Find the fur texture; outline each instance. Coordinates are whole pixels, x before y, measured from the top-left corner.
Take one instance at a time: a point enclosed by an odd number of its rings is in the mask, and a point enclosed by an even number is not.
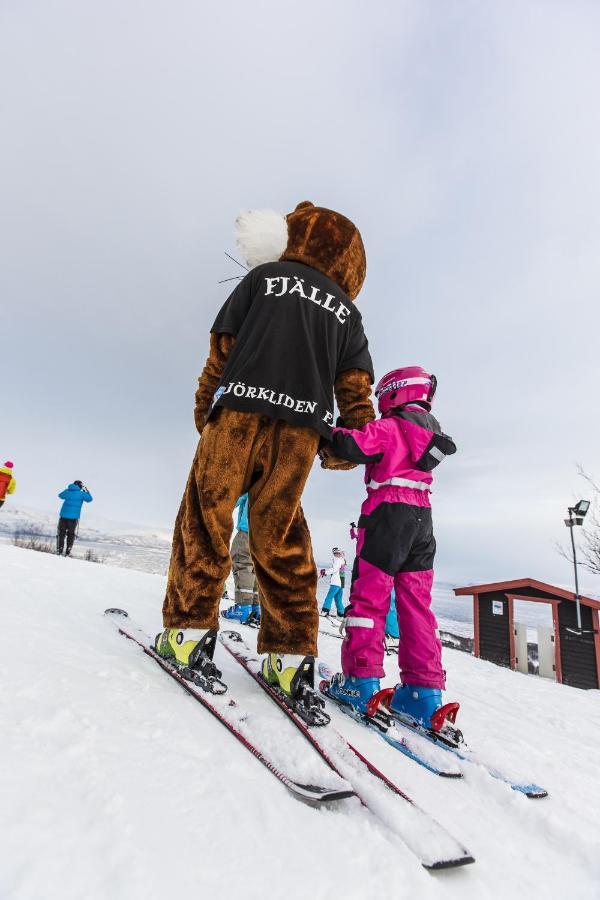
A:
[[[377,417],[371,400],[371,382],[369,373],[359,369],[352,369],[340,373],[334,384],[334,391],[341,421],[342,427],[349,428],[360,428]]]
[[[198,380],[198,387],[195,397],[194,419],[199,435],[203,431],[214,394],[220,380],[232,348],[235,342],[235,337],[228,334],[217,334],[211,333],[210,340],[209,354],[202,373]]]
[[[236,220],[235,226],[236,242],[241,254],[250,268],[269,262],[273,262],[279,260],[286,248],[288,241],[288,230],[285,216],[280,213],[270,210],[249,210],[241,213]]]
[[[317,575],[308,528],[300,504],[300,499],[318,448],[319,435],[311,429],[295,427],[263,416],[221,408],[215,412],[203,430],[176,522],[163,617],[165,627],[217,628],[219,624],[219,603],[231,563],[229,548],[232,529],[232,512],[239,496],[248,490],[250,547],[261,594],[261,624],[258,643],[259,652],[279,652],[315,655],[318,620],[316,593]]]
[[[339,424],[347,428],[359,428],[376,418],[371,398],[371,383],[369,373],[358,369],[343,371],[335,381],[334,388],[336,400],[340,414]],[[355,468],[354,464],[341,459],[334,454],[330,444],[322,442],[319,452],[322,468],[333,470],[348,470]]]
[[[353,300],[358,296],[366,275],[366,256],[360,232],[352,222],[340,213],[324,208],[315,206],[309,201],[303,201],[287,217],[288,238],[287,246],[280,259],[301,262],[313,267],[330,278]]]

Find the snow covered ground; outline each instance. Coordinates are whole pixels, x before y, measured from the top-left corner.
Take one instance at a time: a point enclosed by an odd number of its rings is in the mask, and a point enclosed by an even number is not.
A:
[[[448,696],[461,700],[461,725],[472,745],[499,764],[543,784],[551,793],[547,800],[529,801],[466,763],[462,782],[436,778],[339,713],[334,723],[473,851],[478,863],[465,869],[429,875],[396,837],[357,804],[342,810],[313,810],[298,803],[250,756],[147,657],[119,635],[102,613],[107,605],[125,606],[150,633],[159,629],[164,577],[57,557],[4,545],[0,547],[0,591],[5,629],[0,666],[0,734],[3,740],[0,773],[0,898],[10,900],[162,900],[165,896],[327,898],[454,898],[462,900],[521,896],[586,900],[600,895],[600,779],[597,756],[600,734],[599,692],[584,692],[506,670],[447,649]],[[232,692],[263,718],[275,751],[316,771],[321,764],[243,671],[219,647],[219,661]],[[321,636],[320,656],[334,668],[339,660],[340,641]],[[394,678],[394,662],[387,660],[390,683]]]

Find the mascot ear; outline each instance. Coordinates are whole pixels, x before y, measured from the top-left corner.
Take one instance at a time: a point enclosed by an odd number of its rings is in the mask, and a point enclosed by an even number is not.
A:
[[[296,212],[303,209],[314,208],[315,205],[310,201],[301,201],[296,207],[294,211],[295,212]]]
[[[242,212],[237,218],[235,224],[236,242],[241,254],[250,268],[269,262],[278,261],[286,249],[288,241],[288,233],[286,217],[280,213],[270,210],[250,210]]]

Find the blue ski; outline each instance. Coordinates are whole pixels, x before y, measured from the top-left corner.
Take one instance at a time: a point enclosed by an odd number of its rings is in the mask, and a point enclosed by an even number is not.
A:
[[[441,735],[429,731],[416,723],[400,718],[396,715],[392,716],[385,709],[382,715],[377,714],[373,717],[362,715],[348,705],[342,703],[328,694],[325,683],[330,680],[334,673],[325,663],[319,663],[319,674],[325,680],[321,684],[321,693],[356,721],[376,732],[388,743],[429,771],[447,777],[460,777],[461,772],[455,773],[446,771],[443,764],[436,759],[438,755],[433,759],[429,758],[410,741],[412,735],[425,740],[431,745],[452,754],[456,759],[480,766],[485,769],[490,776],[506,784],[513,790],[531,799],[545,798],[549,794],[544,788],[534,783],[522,783],[512,779],[493,766],[489,765],[463,744],[456,746]]]
[[[445,759],[436,753],[432,754],[430,759],[426,758],[426,748],[420,749],[414,746],[414,734],[403,735],[389,715],[371,717],[361,714],[350,705],[342,702],[328,693],[324,680],[320,686],[320,691],[330,702],[335,704],[341,711],[352,719],[380,736],[384,741],[407,757],[436,775],[448,778],[461,778],[462,776],[458,763],[449,759]],[[321,662],[318,667],[320,676],[328,681],[332,677],[333,673],[326,664]]]

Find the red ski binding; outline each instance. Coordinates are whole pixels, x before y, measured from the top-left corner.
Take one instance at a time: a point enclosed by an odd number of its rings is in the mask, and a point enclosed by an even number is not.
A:
[[[454,725],[460,705],[458,702],[451,702],[444,705],[434,712],[431,717],[431,730],[435,732],[439,732],[447,721]]]
[[[439,733],[447,722],[454,725],[460,705],[458,702],[450,702],[439,708],[431,717],[431,730]],[[366,715],[371,718],[375,717],[381,705],[386,711],[390,711],[391,700],[396,688],[384,688],[374,694],[368,702],[366,710]]]
[[[389,712],[391,700],[396,688],[384,688],[374,694],[367,703],[366,711],[366,715],[371,718],[375,717],[380,704]]]

